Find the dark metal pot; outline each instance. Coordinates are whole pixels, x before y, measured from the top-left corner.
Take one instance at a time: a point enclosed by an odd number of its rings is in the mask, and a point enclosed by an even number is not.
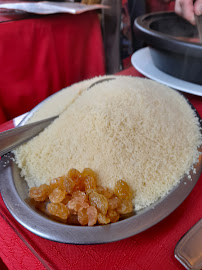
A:
[[[136,19],[134,23],[134,31],[136,36],[140,39],[144,40],[151,48],[151,55],[155,66],[164,72],[168,74],[183,80],[202,85],[202,45],[199,41],[197,28],[173,12],[160,12],[156,13],[152,13],[141,16]]]

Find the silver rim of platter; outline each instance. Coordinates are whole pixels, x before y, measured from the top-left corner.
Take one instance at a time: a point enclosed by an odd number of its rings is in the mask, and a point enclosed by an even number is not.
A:
[[[191,181],[186,175],[181,179],[180,183],[176,186],[164,197],[148,207],[131,215],[131,216],[121,220],[116,223],[105,225],[91,227],[87,227],[72,225],[68,225],[56,222],[49,219],[35,210],[33,206],[28,203],[28,188],[26,183],[20,175],[20,170],[12,159],[12,154],[10,153],[2,158],[0,162],[0,186],[3,199],[9,211],[16,220],[27,229],[35,234],[47,239],[63,243],[80,244],[96,244],[107,243],[120,240],[137,234],[144,231],[161,221],[171,213],[185,200],[196,184],[202,171],[202,156],[200,156],[199,161],[194,167],[196,173],[190,172],[192,179]],[[32,110],[23,120],[20,125],[24,125],[30,117],[43,103],[42,102]],[[198,151],[202,152],[202,145]],[[202,123],[200,117],[199,116],[200,126]]]

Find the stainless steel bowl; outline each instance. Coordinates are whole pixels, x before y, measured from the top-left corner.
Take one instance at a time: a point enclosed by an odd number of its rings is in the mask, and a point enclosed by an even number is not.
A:
[[[62,224],[51,220],[44,215],[40,213],[29,203],[28,196],[28,188],[26,182],[20,175],[20,171],[19,169],[13,160],[13,155],[10,153],[2,158],[0,162],[0,186],[3,199],[8,209],[15,219],[27,229],[35,234],[47,239],[59,242],[77,244],[94,244],[111,242],[123,239],[139,233],[149,228],[159,222],[166,217],[178,207],[182,203],[192,190],[196,184],[202,171],[202,154],[200,157],[199,162],[195,166],[196,174],[191,171],[192,181],[186,175],[181,179],[180,183],[175,187],[164,197],[148,207],[140,211],[134,212],[131,216],[112,224],[90,227],[75,226]],[[22,122],[21,125],[25,124],[28,119],[43,103],[42,102],[28,114]],[[202,153],[202,145],[200,150]]]

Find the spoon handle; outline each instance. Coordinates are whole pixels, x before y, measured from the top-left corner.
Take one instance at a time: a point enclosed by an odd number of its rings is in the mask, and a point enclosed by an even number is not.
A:
[[[34,137],[55,120],[58,116],[54,116],[54,117],[49,118],[29,124],[15,128],[0,133],[0,156],[2,156],[7,153],[14,149],[16,147],[20,145]]]

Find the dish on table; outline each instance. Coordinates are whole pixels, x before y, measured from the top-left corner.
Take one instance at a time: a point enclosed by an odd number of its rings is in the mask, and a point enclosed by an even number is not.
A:
[[[164,72],[155,66],[155,65],[152,59],[150,51],[153,49],[149,47],[145,47],[145,48],[139,50],[135,52],[132,56],[131,61],[133,66],[141,73],[147,77],[163,84],[183,92],[199,96],[202,96],[202,86],[191,82],[188,82],[184,80],[174,77]]]
[[[172,76],[182,80],[202,85],[201,68],[201,59],[202,45],[199,41],[199,37],[197,27],[193,25],[183,18],[174,12],[156,12],[154,13],[147,14],[137,17],[134,23],[134,27],[135,35],[149,46],[153,48],[151,55],[155,66],[164,72]]]
[[[86,227],[62,224],[51,220],[41,214],[34,209],[33,205],[29,204],[28,197],[28,185],[20,175],[20,171],[16,164],[12,159],[12,154],[3,157],[0,164],[1,178],[1,190],[2,196],[7,207],[16,220],[29,230],[42,237],[52,240],[65,243],[82,244],[88,244],[105,243],[120,240],[131,236],[143,231],[157,223],[167,216],[181,204],[191,191],[197,182],[202,170],[201,156],[198,162],[190,173],[190,176],[186,175],[180,180],[179,184],[175,186],[163,197],[147,207],[133,212],[132,215],[115,223],[107,225],[99,225],[92,227]],[[36,115],[39,108],[45,108],[46,106],[47,100],[40,104],[35,108],[26,116],[21,125],[25,124],[35,114]],[[61,92],[59,92],[53,96],[57,99]],[[88,81],[83,83],[88,85],[92,81]],[[47,111],[47,115],[53,112]],[[192,181],[189,180],[191,175]],[[79,88],[79,85],[74,86]]]

